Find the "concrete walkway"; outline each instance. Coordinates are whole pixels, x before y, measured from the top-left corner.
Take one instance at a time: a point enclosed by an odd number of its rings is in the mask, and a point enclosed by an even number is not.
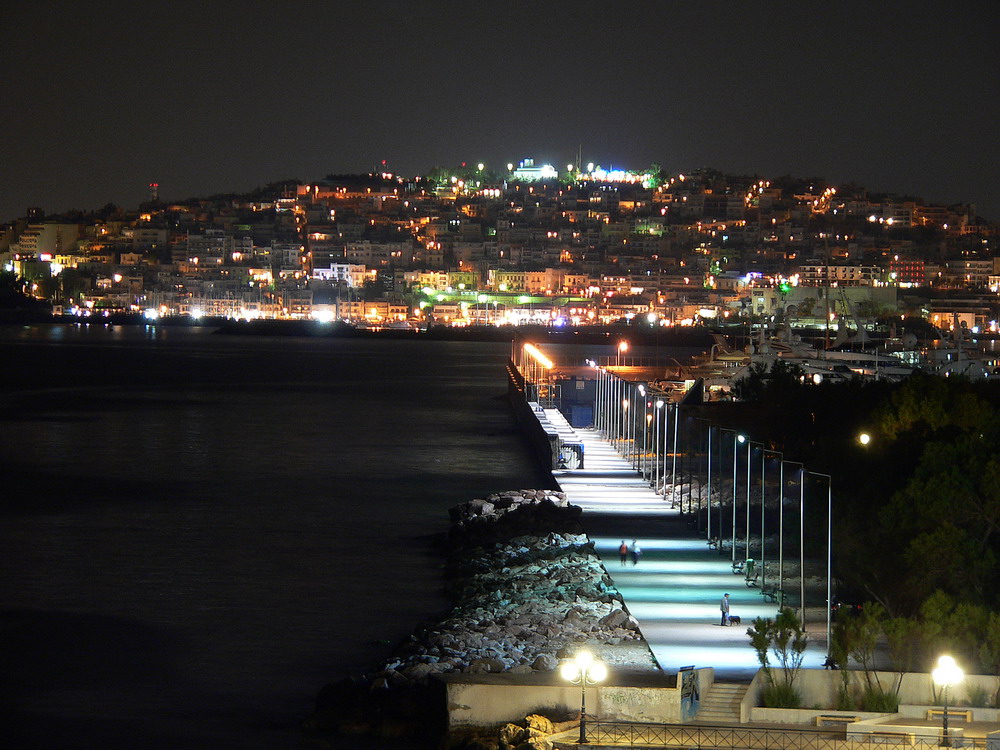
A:
[[[683,517],[649,487],[648,482],[593,429],[571,429],[557,410],[546,410],[546,416],[566,440],[573,439],[584,444],[584,469],[554,471],[555,478],[571,502],[584,508],[584,526],[632,614],[639,620],[642,631],[662,669],[670,675],[682,666],[715,667],[717,680],[749,681],[759,667],[745,630],[757,616],[774,617],[778,606],[764,599],[757,588],[748,588],[742,575],[733,575],[730,559],[721,557],[688,527]],[[821,668],[826,656],[825,626],[807,652],[804,667]],[[619,563],[618,551],[622,539],[630,544],[635,538],[643,552],[637,565]],[[731,614],[742,617],[742,626],[721,627],[719,603],[724,593],[730,593]]]

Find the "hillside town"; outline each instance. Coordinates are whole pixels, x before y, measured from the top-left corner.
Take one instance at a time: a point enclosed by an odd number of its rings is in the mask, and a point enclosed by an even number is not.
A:
[[[819,179],[727,175],[708,169],[672,174],[655,165],[639,172],[574,163],[558,168],[526,159],[496,170],[478,162],[408,178],[383,170],[359,175],[330,175],[316,182],[283,181],[246,193],[170,202],[160,200],[158,185],[150,184],[150,200],[133,211],[110,205],[92,212],[51,215],[38,208],[1,227],[0,262],[28,294],[51,303],[56,314],[88,316],[128,313],[154,318],[176,316],[341,321],[362,327],[417,328],[432,325],[606,325],[624,320],[653,327],[783,319],[805,328],[852,318],[876,325],[916,316],[943,330],[959,327],[971,333],[995,333],[1000,312],[1000,257],[995,257],[996,226],[977,216],[973,204],[936,205],[915,197],[871,193],[858,185],[834,185]]]

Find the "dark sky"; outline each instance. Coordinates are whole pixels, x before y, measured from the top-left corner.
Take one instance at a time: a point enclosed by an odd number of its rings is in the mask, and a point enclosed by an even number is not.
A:
[[[0,129],[0,220],[22,215],[29,205],[52,211],[98,207],[109,201],[133,208],[146,197],[148,182],[159,181],[164,199],[243,190],[282,178],[316,179],[330,172],[366,171],[385,158],[391,170],[408,174],[462,161],[504,164],[530,155],[564,166],[582,143],[584,160],[638,168],[655,161],[674,171],[710,166],[727,171],[826,177],[945,202],[973,202],[986,217],[1000,221],[998,133],[1000,3],[994,2],[656,2],[450,2],[378,0],[355,2],[50,3],[17,1],[5,3],[0,40],[0,73],[5,107]]]

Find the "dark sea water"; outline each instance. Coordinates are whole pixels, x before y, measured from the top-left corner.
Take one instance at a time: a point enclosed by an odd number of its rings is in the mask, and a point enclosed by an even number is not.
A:
[[[446,530],[448,506],[492,491],[549,484],[523,443],[505,399],[507,344],[404,341],[228,337],[204,329],[45,326],[0,328],[0,724],[0,743],[7,747],[276,748],[300,746],[299,726],[321,685],[373,665],[420,620],[446,609],[434,536]]]

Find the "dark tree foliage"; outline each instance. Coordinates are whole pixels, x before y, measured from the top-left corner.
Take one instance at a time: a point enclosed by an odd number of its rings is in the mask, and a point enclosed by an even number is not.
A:
[[[841,599],[880,602],[892,616],[913,616],[933,591],[942,592],[960,604],[970,603],[1000,609],[1000,425],[1000,383],[979,382],[917,374],[901,383],[855,381],[817,386],[802,382],[793,368],[785,365],[768,372],[759,369],[752,372],[739,392],[746,402],[724,407],[710,407],[712,421],[741,429],[783,451],[787,459],[804,461],[810,469],[834,476],[834,565]],[[861,446],[857,438],[862,431],[873,436],[869,446]]]

